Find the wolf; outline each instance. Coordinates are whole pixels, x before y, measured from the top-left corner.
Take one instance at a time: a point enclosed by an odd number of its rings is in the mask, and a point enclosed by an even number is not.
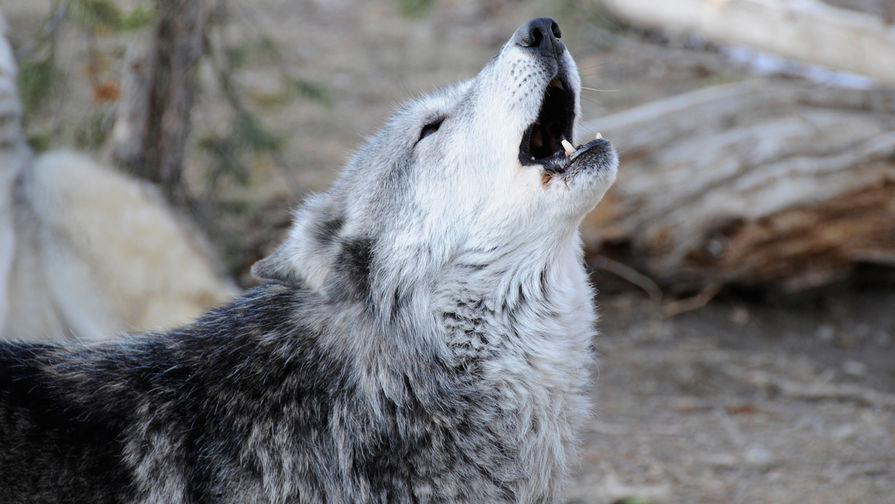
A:
[[[588,417],[595,313],[577,226],[614,181],[618,158],[609,142],[598,138],[574,149],[569,142],[579,110],[580,81],[557,24],[547,17],[523,24],[475,78],[408,102],[353,156],[331,190],[304,202],[284,243],[252,269],[265,282],[228,305],[214,309],[192,325],[164,333],[134,335],[116,342],[48,344],[9,343],[0,345],[0,502],[273,503],[409,503],[558,502],[576,452],[576,435]]]

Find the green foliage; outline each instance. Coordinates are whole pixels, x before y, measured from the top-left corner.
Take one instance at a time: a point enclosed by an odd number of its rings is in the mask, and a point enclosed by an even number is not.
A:
[[[80,149],[90,150],[98,148],[103,144],[109,133],[111,128],[111,122],[107,113],[100,110],[91,112],[80,121],[75,129],[75,145]]]
[[[123,14],[120,8],[113,3],[107,0],[78,0],[72,2],[70,11],[72,20],[82,27],[95,31],[117,31],[123,23]]]
[[[235,67],[244,65],[249,60],[251,49],[247,46],[238,46],[236,47],[228,47],[224,48],[225,57],[226,57],[228,65]]]
[[[249,170],[240,160],[239,153],[230,135],[223,136],[211,134],[199,139],[198,145],[212,160],[207,177],[210,185],[215,186],[220,179],[227,176],[234,178],[237,182],[243,185],[249,182]]]
[[[263,126],[257,118],[245,111],[239,111],[231,124],[230,131],[223,135],[212,134],[199,139],[197,146],[212,158],[211,168],[208,174],[208,178],[211,185],[215,185],[222,178],[230,176],[238,183],[244,185],[250,182],[250,170],[242,160],[242,156],[245,152],[266,153],[273,153],[278,152],[283,148],[284,138],[271,132]]]
[[[129,14],[124,17],[121,29],[127,31],[141,29],[146,27],[155,22],[157,15],[154,4],[146,4],[138,6]]]
[[[274,40],[265,35],[250,43],[234,47],[230,46],[224,49],[226,54],[228,66],[237,67],[244,65],[250,60],[253,62],[262,61],[271,62],[269,61],[280,62],[282,59],[278,45]]]
[[[320,84],[306,80],[300,79],[288,79],[289,83],[289,89],[293,90],[300,96],[323,104],[327,106],[332,106],[332,97],[328,88]]]
[[[120,7],[110,0],[74,0],[71,5],[71,12],[72,20],[82,27],[97,32],[118,32],[142,28],[151,23],[155,17],[155,11],[151,5],[139,5],[131,13],[125,13]]]
[[[281,90],[275,93],[254,95],[250,98],[257,104],[263,106],[280,106],[301,98],[320,103],[328,107],[332,105],[332,97],[328,88],[322,84],[307,79],[295,78],[289,75],[278,43],[268,36],[264,35],[252,42],[235,47],[225,47],[223,51],[225,55],[228,68],[237,69],[250,62],[255,63],[260,61],[273,62],[279,70],[281,83]]]
[[[63,81],[63,75],[52,56],[48,56],[40,59],[22,61],[20,64],[17,82],[24,110],[25,121],[32,115],[40,109],[44,99],[54,91]]]
[[[233,142],[236,146],[245,148],[254,152],[277,151],[281,149],[283,144],[283,140],[282,136],[276,135],[271,132],[262,126],[258,120],[252,115],[244,111],[237,114],[234,124],[232,138]]]
[[[210,43],[210,58],[221,91],[233,114],[227,133],[206,135],[198,141],[198,146],[211,160],[210,167],[206,174],[207,194],[214,194],[214,190],[226,177],[231,177],[242,186],[251,182],[252,167],[264,156],[276,166],[287,169],[282,154],[287,140],[286,136],[272,131],[263,125],[250,105],[259,105],[263,107],[281,106],[299,98],[330,106],[333,101],[329,89],[322,84],[290,75],[289,69],[278,42],[264,33],[251,41],[237,45],[228,44],[221,27],[227,23],[229,15],[227,0],[219,0],[210,16],[207,32]],[[240,89],[239,81],[233,77],[249,66],[260,62],[273,65],[279,77],[279,86],[276,92],[256,92]]]
[[[49,150],[52,144],[52,133],[32,133],[27,138],[27,143],[32,150],[39,153]]]
[[[284,82],[280,91],[272,94],[261,94],[251,95],[252,101],[260,106],[269,107],[275,107],[287,104],[293,101],[297,98],[302,98],[319,103],[327,107],[332,106],[332,97],[328,88],[321,84],[307,80],[293,78],[283,75],[282,79]]]
[[[112,35],[149,26],[158,21],[157,1],[148,0],[59,0],[53,7],[41,32],[21,55],[18,83],[22,98],[27,136],[34,150],[46,150],[57,142],[72,142],[80,148],[92,149],[100,147],[106,140],[112,125],[111,107],[117,99],[120,88],[120,75],[116,66],[124,58],[126,42]],[[211,0],[210,18],[205,27],[207,47],[232,118],[223,131],[197,138],[198,148],[212,160],[206,177],[210,188],[228,178],[243,186],[251,181],[252,167],[264,156],[279,166],[283,166],[282,153],[287,137],[266,127],[246,100],[250,95],[254,104],[278,105],[298,99],[304,99],[328,106],[333,102],[329,89],[323,84],[291,75],[278,42],[266,33],[258,33],[256,39],[248,43],[228,44],[224,28],[228,21],[228,0]],[[82,66],[93,92],[93,105],[82,111],[82,118],[77,124],[66,127],[52,116],[57,112],[47,104],[59,102],[67,88],[62,78],[67,75],[73,88],[83,84],[84,76],[77,72],[65,74],[55,55],[60,29],[66,26],[79,31],[87,43],[86,60]],[[239,88],[235,75],[257,62],[272,63],[279,75],[279,89],[272,95],[256,97]]]
[[[95,93],[96,101],[108,102],[117,98],[117,83],[114,75],[108,75],[104,63],[108,56],[120,59],[124,53],[124,48],[120,46],[105,47],[101,50],[95,40],[99,36],[143,28],[154,22],[156,15],[153,1],[144,0],[128,12],[120,7],[115,0],[72,0],[68,2],[56,3],[43,28],[27,48],[20,52],[19,69],[17,80],[23,107],[23,121],[26,127],[26,134],[32,147],[39,151],[50,147],[52,139],[59,135],[58,124],[54,125],[55,131],[46,131],[46,115],[53,112],[47,104],[61,100],[66,88],[66,75],[58,65],[56,57],[57,38],[60,28],[67,23],[88,34],[89,58],[86,68],[95,92],[99,89],[115,89],[114,93],[99,99]],[[74,143],[82,147],[97,147],[105,140],[110,128],[110,124],[107,107],[99,103],[95,108],[86,113],[84,119],[75,127]]]
[[[431,9],[435,2],[435,0],[394,0],[398,6],[402,14],[408,17],[418,17],[424,15]]]

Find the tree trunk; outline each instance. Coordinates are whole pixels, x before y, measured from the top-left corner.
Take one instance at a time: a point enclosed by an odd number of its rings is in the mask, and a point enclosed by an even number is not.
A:
[[[604,254],[633,266],[671,290],[690,290],[726,284],[778,286],[791,292],[822,285],[847,275],[857,262],[895,266],[895,92],[834,89],[811,85],[759,80],[703,90],[643,106],[582,125],[585,135],[601,131],[618,149],[621,159],[618,181],[602,203],[585,221],[584,233],[590,252]]]
[[[21,107],[16,86],[17,69],[11,48],[5,37],[6,23],[0,11],[0,331],[4,327],[8,309],[8,281],[14,256],[16,243],[15,224],[15,200],[16,186],[24,169],[31,162],[31,152],[26,143],[21,122]]]
[[[170,199],[176,201],[184,197],[181,181],[182,164],[190,128],[190,117],[196,85],[196,67],[203,48],[203,12],[199,0],[158,0],[160,18],[146,50],[132,49],[129,53],[121,100],[112,139],[112,158],[114,162],[138,176],[158,184]]]

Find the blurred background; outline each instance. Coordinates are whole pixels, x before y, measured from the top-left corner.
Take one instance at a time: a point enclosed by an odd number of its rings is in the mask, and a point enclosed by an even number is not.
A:
[[[617,147],[621,161],[617,184],[581,227],[601,311],[595,420],[588,426],[570,503],[768,502],[791,503],[895,502],[895,65],[895,2],[888,0],[503,0],[344,0],[231,2],[227,0],[3,0],[6,39],[0,47],[0,312],[4,337],[94,337],[179,324],[254,283],[247,270],[284,238],[292,210],[307,194],[327,189],[352,151],[403,99],[475,75],[523,21],[540,16],[555,17],[583,78],[578,144],[599,131]]]

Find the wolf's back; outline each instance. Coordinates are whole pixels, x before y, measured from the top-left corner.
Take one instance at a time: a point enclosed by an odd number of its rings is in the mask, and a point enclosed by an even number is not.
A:
[[[132,498],[132,488],[120,457],[122,450],[119,422],[94,411],[89,414],[83,406],[68,400],[56,390],[51,379],[45,375],[38,364],[51,347],[42,345],[2,343],[0,347],[0,454],[0,503],[87,502],[103,503],[126,502]]]

